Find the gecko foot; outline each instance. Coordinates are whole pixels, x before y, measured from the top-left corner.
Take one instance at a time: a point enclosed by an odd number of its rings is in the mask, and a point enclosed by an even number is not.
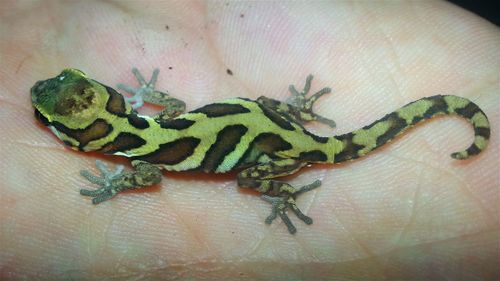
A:
[[[159,73],[159,69],[154,70],[149,82],[146,81],[137,68],[133,68],[132,71],[138,82],[141,87],[136,88],[122,84],[118,84],[117,87],[133,95],[129,97],[125,97],[125,100],[130,103],[133,109],[136,110],[142,106],[145,102],[155,104],[163,107],[163,111],[154,118],[160,120],[167,120],[175,117],[185,112],[186,104],[182,101],[173,97],[166,92],[155,90],[155,86]]]
[[[296,228],[291,221],[288,216],[286,210],[289,208],[295,213],[297,217],[305,223],[309,225],[313,223],[312,219],[301,212],[301,211],[296,204],[296,197],[301,194],[316,188],[320,186],[322,181],[317,180],[316,181],[308,185],[302,187],[296,192],[292,194],[288,194],[275,196],[263,195],[261,197],[263,200],[272,204],[272,210],[270,215],[265,220],[266,224],[270,224],[277,218],[278,214],[287,227],[289,232],[292,234],[296,233]]]
[[[91,182],[100,186],[100,189],[93,190],[81,189],[80,192],[81,195],[93,197],[92,202],[94,204],[98,204],[102,202],[110,199],[120,192],[125,188],[116,184],[115,184],[113,180],[119,177],[123,174],[124,166],[119,164],[114,171],[110,171],[105,163],[99,160],[96,160],[96,167],[101,171],[101,176],[96,176],[92,174],[87,170],[83,170],[79,173]]]
[[[136,88],[126,85],[122,84],[118,84],[116,87],[123,90],[133,95],[130,97],[125,97],[125,100],[131,104],[133,109],[138,109],[144,104],[144,100],[146,95],[152,95],[156,92],[155,90],[155,86],[159,72],[159,69],[154,69],[153,73],[149,82],[147,82],[137,68],[133,67],[132,72],[136,78],[139,83],[140,87]]]
[[[306,82],[303,90],[300,92],[292,85],[288,86],[292,96],[288,98],[286,102],[291,105],[298,107],[302,113],[300,117],[305,121],[310,121],[315,120],[328,125],[333,128],[336,128],[336,123],[332,120],[318,115],[312,111],[312,107],[315,102],[322,96],[326,94],[331,93],[331,88],[327,87],[324,88],[315,93],[310,97],[306,99],[306,95],[309,93],[313,77],[314,76],[310,75],[306,78]]]

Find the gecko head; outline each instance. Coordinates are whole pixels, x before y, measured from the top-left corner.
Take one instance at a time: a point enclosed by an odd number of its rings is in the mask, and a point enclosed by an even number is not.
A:
[[[35,115],[37,119],[52,130],[56,136],[72,147],[82,149],[84,141],[109,132],[112,128],[111,124],[116,116],[125,115],[131,111],[130,105],[124,101],[122,96],[112,89],[94,80],[87,77],[82,71],[75,69],[65,69],[57,76],[49,79],[36,82],[31,89],[31,96],[32,104],[35,110]]]
[[[96,112],[99,103],[103,104],[100,100],[98,87],[82,71],[74,69],[65,69],[56,77],[36,82],[31,89],[31,94],[32,104],[35,109],[35,116],[43,123],[47,125],[55,121],[65,124],[74,123],[86,123],[86,119],[91,120]]]

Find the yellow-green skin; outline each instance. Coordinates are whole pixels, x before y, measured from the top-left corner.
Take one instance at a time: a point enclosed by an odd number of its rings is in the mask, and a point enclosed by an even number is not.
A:
[[[480,152],[487,146],[490,133],[488,119],[478,106],[465,98],[454,96],[432,96],[415,101],[356,131],[333,137],[316,136],[306,130],[301,124],[308,121],[326,119],[313,113],[310,108],[320,94],[313,99],[309,99],[302,108],[261,97],[257,101],[241,98],[234,98],[212,104],[171,118],[160,115],[156,118],[138,115],[118,92],[88,77],[82,72],[74,69],[66,69],[56,77],[36,83],[31,90],[32,101],[37,118],[47,125],[66,144],[75,149],[83,151],[100,151],[107,154],[121,155],[131,158],[134,166],[144,172],[126,173],[115,178],[114,189],[100,192],[110,196],[83,194],[96,197],[94,204],[108,199],[124,189],[146,186],[159,182],[159,169],[178,171],[199,171],[221,173],[237,169],[243,169],[238,175],[238,185],[253,188],[265,194],[283,199],[282,208],[276,207],[267,222],[271,221],[279,214],[291,233],[296,230],[283,212],[289,206],[305,223],[312,223],[311,219],[302,214],[295,205],[294,198],[300,193],[319,186],[319,181],[305,187],[302,191],[274,178],[294,173],[309,163],[336,163],[357,158],[379,147],[419,122],[443,114],[456,114],[466,119],[473,125],[475,135],[473,144],[464,151],[453,153],[452,158],[465,159]]]

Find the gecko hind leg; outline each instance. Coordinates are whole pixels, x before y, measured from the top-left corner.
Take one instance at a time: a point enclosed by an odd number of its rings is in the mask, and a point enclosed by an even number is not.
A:
[[[313,121],[317,121],[325,124],[333,128],[337,127],[336,126],[335,122],[332,120],[319,115],[313,112],[312,107],[315,102],[322,96],[331,92],[331,88],[326,87],[313,94],[310,98],[305,97],[309,93],[313,76],[309,75],[306,79],[304,89],[300,92],[292,85],[288,86],[292,96],[285,102],[283,102],[262,96],[257,99],[258,102],[280,113],[290,117],[301,124]]]
[[[286,213],[286,209],[291,209],[295,213],[298,218],[308,225],[313,224],[313,219],[302,213],[302,211],[296,206],[296,197],[301,194],[316,188],[320,186],[322,181],[318,180],[308,185],[303,186],[296,191],[295,193],[284,196],[276,196],[262,195],[261,198],[272,205],[272,210],[270,215],[265,220],[266,224],[270,224],[277,218],[278,214],[287,227],[290,233],[293,234],[296,232],[296,229]]]
[[[265,220],[266,224],[270,224],[279,216],[286,226],[289,232],[293,235],[297,231],[287,214],[287,209],[291,209],[295,213],[298,218],[308,225],[312,224],[313,220],[302,212],[298,207],[296,203],[297,196],[301,194],[321,186],[321,181],[317,180],[310,184],[299,188],[298,189],[285,182],[272,179],[295,173],[307,164],[293,159],[279,159],[260,164],[246,169],[240,172],[237,177],[239,187],[245,187],[252,188],[262,193],[261,198],[272,205],[272,209],[271,213]]]
[[[156,115],[154,119],[165,120],[171,119],[185,112],[186,104],[182,101],[171,96],[167,93],[158,91],[154,88],[159,74],[159,69],[154,70],[149,82],[147,82],[137,68],[133,68],[132,72],[136,78],[139,84],[139,88],[134,88],[134,87],[118,83],[117,88],[125,91],[133,95],[124,99],[131,104],[133,109],[138,109],[146,102],[162,106],[165,108],[162,111]]]

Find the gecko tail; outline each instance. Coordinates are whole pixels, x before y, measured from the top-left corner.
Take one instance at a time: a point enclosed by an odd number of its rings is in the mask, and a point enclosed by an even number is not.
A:
[[[426,97],[410,103],[376,121],[371,124],[352,132],[334,137],[344,145],[342,150],[335,154],[333,162],[338,163],[358,158],[374,150],[383,145],[422,121],[441,115],[458,115],[469,121],[473,125],[475,135],[473,143],[465,150],[452,153],[450,157],[461,160],[466,159],[473,155],[476,155],[486,148],[490,135],[490,128],[488,119],[482,110],[474,103],[466,98],[450,95],[435,95],[437,96]]]

